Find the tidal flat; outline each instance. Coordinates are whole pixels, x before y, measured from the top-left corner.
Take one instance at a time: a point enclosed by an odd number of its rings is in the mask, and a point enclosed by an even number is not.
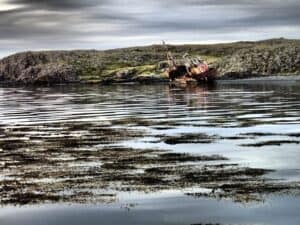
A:
[[[46,224],[81,224],[85,223],[94,224],[236,224],[299,224],[300,157],[299,147],[300,139],[300,84],[296,82],[284,83],[244,83],[232,84],[220,81],[214,86],[171,87],[166,84],[152,85],[69,86],[18,88],[0,87],[0,221],[7,224]]]

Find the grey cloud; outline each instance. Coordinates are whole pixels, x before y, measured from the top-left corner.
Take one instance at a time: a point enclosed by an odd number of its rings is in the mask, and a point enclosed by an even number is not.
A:
[[[33,7],[33,8],[61,10],[76,9],[94,6],[106,2],[106,0],[57,0],[12,0],[11,2],[15,4],[18,4]]]
[[[270,28],[275,28],[285,26],[293,26],[299,30],[300,22],[300,2],[296,1],[290,1],[283,3],[280,1],[273,1],[273,5],[269,3],[272,1],[256,1],[255,5],[252,1],[239,1],[235,0],[225,1],[218,1],[214,0],[208,1],[201,1],[185,0],[176,3],[183,5],[183,3],[190,4],[198,4],[197,8],[193,7],[194,11],[191,11],[190,8],[180,8],[182,12],[182,16],[179,15],[177,18],[161,18],[158,20],[151,20],[151,18],[145,19],[137,23],[138,29],[143,30],[143,32],[155,32],[155,30],[174,32],[179,31],[195,31],[219,33],[228,31],[233,32],[239,30],[245,30],[253,28],[259,28],[263,27]],[[218,5],[232,5],[225,9],[224,9]],[[203,9],[202,6],[210,6],[210,8]],[[244,4],[249,4],[246,8]],[[206,16],[202,14],[207,13]],[[234,3],[235,7],[232,6]],[[298,34],[300,36],[299,31]]]
[[[278,0],[163,0],[165,1],[157,0],[153,0],[151,1],[156,1],[160,3],[160,4],[164,4],[170,6],[183,5],[212,6],[248,6],[256,6],[258,7],[267,6],[271,8],[277,5],[282,5],[280,6],[289,5],[299,5],[299,1],[295,0],[284,0],[286,1]]]
[[[255,39],[267,37],[271,35],[291,37],[300,37],[300,0],[287,0],[283,1],[273,0],[182,0],[84,0],[11,0],[10,3],[18,4],[20,8],[8,10],[0,10],[0,52],[17,51],[30,48],[36,49],[45,48],[53,49],[62,48],[98,48],[118,47],[135,44],[135,40],[139,40],[141,44],[149,44],[165,38],[179,42],[208,40],[212,38],[222,41],[226,35],[226,41],[241,38]],[[284,27],[291,28],[289,32],[281,31]]]

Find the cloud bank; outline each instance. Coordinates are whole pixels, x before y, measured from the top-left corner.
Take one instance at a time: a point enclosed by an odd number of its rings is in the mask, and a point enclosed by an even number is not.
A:
[[[74,49],[83,48],[104,49],[136,45],[159,43],[163,40],[173,43],[202,43],[225,42],[240,40],[255,40],[276,37],[300,38],[300,0],[287,0],[283,1],[275,0],[151,0],[25,0],[0,0],[0,57],[18,51],[46,49]]]

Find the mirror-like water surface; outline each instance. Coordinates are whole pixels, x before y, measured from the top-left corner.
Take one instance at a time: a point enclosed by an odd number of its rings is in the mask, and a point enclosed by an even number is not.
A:
[[[170,87],[166,85],[138,86],[134,85],[101,87],[97,86],[78,87],[18,88],[0,88],[0,191],[2,207],[0,211],[0,224],[84,224],[133,224],[199,224],[204,223],[239,224],[300,224],[298,195],[300,176],[300,83],[268,83],[231,84],[223,82],[211,87]],[[87,205],[66,206],[65,203],[83,203]]]

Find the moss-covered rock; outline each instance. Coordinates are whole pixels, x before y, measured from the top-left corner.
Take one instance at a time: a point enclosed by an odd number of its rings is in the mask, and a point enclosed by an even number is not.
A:
[[[90,50],[60,51],[27,52],[15,54],[0,60],[0,82],[4,83],[38,84],[42,83],[50,84],[79,82],[84,83],[138,82],[151,82],[166,81],[166,76],[164,70],[167,64],[166,59],[166,47],[159,45],[154,45],[143,47],[137,47],[103,51]],[[255,74],[260,75],[289,74],[300,74],[299,57],[300,40],[273,39],[259,42],[240,42],[228,44],[166,46],[179,61],[183,61],[182,57],[185,53],[189,53],[191,57],[198,56],[202,58],[212,65],[218,67],[220,77],[221,76],[237,78]]]
[[[237,78],[237,76],[242,77],[260,75],[296,75],[300,74],[300,45],[296,46],[287,44],[289,45],[269,46],[263,48],[259,46],[252,49],[240,50],[230,57],[224,59],[220,61],[219,66],[219,73],[228,77]]]

